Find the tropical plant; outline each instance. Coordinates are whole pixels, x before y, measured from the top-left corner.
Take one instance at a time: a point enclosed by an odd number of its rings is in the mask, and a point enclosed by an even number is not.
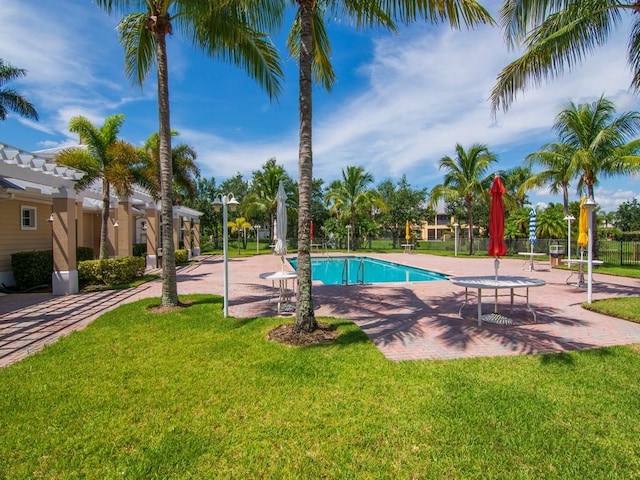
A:
[[[249,75],[260,83],[272,97],[279,93],[282,73],[277,52],[267,37],[260,30],[276,27],[281,17],[280,0],[264,0],[258,3],[247,0],[208,2],[192,0],[97,0],[97,4],[109,13],[115,10],[127,13],[118,26],[121,42],[125,50],[125,69],[130,78],[140,86],[155,63],[157,69],[159,140],[158,154],[160,159],[162,214],[162,234],[164,249],[161,305],[166,306],[178,306],[178,290],[176,274],[175,247],[173,240],[173,219],[172,194],[173,180],[171,164],[171,128],[169,110],[169,77],[166,36],[173,33],[174,27],[183,34],[189,37],[193,44],[208,56],[221,58],[242,67]]]
[[[270,238],[274,238],[273,224],[274,224],[277,206],[277,201],[276,197],[280,180],[282,180],[286,191],[293,191],[293,181],[286,172],[283,166],[277,164],[275,158],[271,158],[263,165],[261,170],[255,171],[254,170],[249,194],[242,202],[246,216],[253,218],[262,216],[261,221],[266,220],[268,227]]]
[[[506,41],[509,47],[514,48],[524,45],[524,53],[501,71],[491,94],[492,111],[507,110],[515,98],[517,92],[525,89],[529,83],[537,84],[560,75],[565,71],[581,63],[585,56],[599,46],[604,45],[621,21],[623,12],[638,13],[638,2],[632,1],[592,0],[505,0],[500,11],[501,24],[504,29]],[[640,90],[640,20],[637,16],[633,18],[628,45],[628,60],[633,76],[631,87],[636,91]]]
[[[200,176],[200,171],[196,162],[197,154],[191,146],[182,143],[172,147],[171,152],[172,180],[173,182],[172,189],[172,205],[182,205],[185,200],[193,201],[197,193],[196,181]],[[159,198],[161,191],[161,183],[159,149],[159,137],[158,133],[151,134],[142,147],[151,161],[147,168],[146,176],[149,180],[149,184],[145,185],[155,198]],[[172,131],[172,136],[178,136],[180,132]]]
[[[33,105],[21,94],[16,90],[12,88],[7,88],[6,84],[19,78],[26,76],[27,71],[10,65],[0,58],[0,120],[4,121],[7,117],[10,110],[25,118],[39,120],[39,116]]]
[[[640,202],[634,198],[633,200],[622,203],[614,214],[614,221],[616,227],[623,231],[640,231]]]
[[[558,114],[553,127],[560,137],[560,142],[573,151],[569,170],[575,171],[580,177],[578,184],[579,191],[586,189],[589,197],[595,199],[594,188],[599,178],[632,173],[640,170],[640,139],[629,140],[640,131],[640,112],[627,112],[617,117],[615,105],[609,100],[601,96],[597,101],[577,105],[571,102]]]
[[[76,184],[76,189],[82,189],[88,186],[96,180],[102,180],[102,215],[99,259],[108,259],[108,225],[109,219],[111,187],[119,196],[126,196],[131,195],[134,182],[143,180],[142,168],[148,160],[141,151],[132,145],[117,138],[118,134],[125,119],[123,113],[107,117],[101,128],[95,126],[86,118],[82,116],[73,117],[70,121],[69,126],[70,131],[79,135],[80,141],[86,147],[73,147],[63,150],[54,157],[55,162],[83,170],[85,174]]]
[[[383,226],[388,230],[392,232],[393,246],[396,247],[399,239],[404,233],[405,226],[407,221],[412,225],[417,224],[421,224],[427,217],[427,210],[424,206],[427,196],[427,189],[416,189],[412,188],[405,174],[395,184],[390,180],[386,180],[378,185],[377,190],[387,206],[386,212],[382,214],[380,220]]]
[[[341,0],[294,0],[298,7],[287,43],[292,56],[299,61],[299,113],[300,117],[299,148],[298,269],[298,291],[294,332],[312,331],[317,328],[312,299],[310,241],[311,208],[313,191],[312,152],[312,83],[315,79],[329,91],[336,79],[330,60],[331,48],[323,17],[338,19],[346,18],[358,27],[369,26],[381,26],[391,30],[395,29],[394,18],[407,22],[422,16],[433,24],[448,19],[451,26],[456,29],[463,23],[470,26],[481,23],[493,23],[493,18],[474,0],[440,0],[436,2],[425,2],[421,0],[363,1]]]
[[[532,174],[531,169],[527,166],[517,166],[501,173],[504,185],[511,202],[513,202],[515,208],[520,208],[528,203],[527,198],[526,189],[521,187]]]
[[[365,171],[363,167],[359,166],[348,166],[342,172],[342,180],[338,180],[331,183],[325,197],[326,204],[330,206],[329,214],[337,214],[347,222],[351,231],[354,235],[354,242],[353,246],[354,250],[358,248],[358,239],[356,225],[356,215],[359,213],[368,213],[375,209],[382,211],[386,211],[387,207],[378,190],[367,188],[373,183],[374,179],[370,173]]]
[[[246,240],[246,230],[252,230],[253,228],[252,224],[243,217],[238,217],[233,221],[229,221],[227,227],[231,229],[231,234],[237,234],[238,238],[238,253],[240,253],[240,246],[242,243],[242,248],[246,249],[247,245]]]
[[[544,169],[528,177],[521,185],[521,189],[526,191],[537,187],[548,186],[550,192],[556,194],[562,191],[563,206],[564,216],[569,215],[569,191],[570,183],[576,175],[572,161],[575,152],[573,147],[559,142],[551,142],[542,146],[541,150],[528,154],[525,161],[532,166],[539,165]]]
[[[125,50],[125,70],[134,82],[142,86],[153,64],[157,67],[159,134],[159,152],[161,179],[162,223],[161,227],[164,249],[161,306],[177,306],[178,301],[172,207],[171,128],[170,124],[168,63],[166,43],[166,36],[173,33],[174,28],[189,38],[195,46],[208,56],[221,58],[241,67],[264,88],[271,97],[276,96],[281,88],[282,71],[279,64],[279,58],[273,45],[261,30],[274,28],[280,22],[283,4],[281,0],[264,0],[260,2],[245,0],[210,2],[195,0],[96,0],[98,5],[110,13],[115,10],[128,13],[119,23],[120,40]]]
[[[474,255],[474,231],[473,205],[479,199],[487,200],[490,183],[493,175],[486,175],[490,165],[497,161],[497,157],[483,144],[475,143],[467,151],[461,144],[456,144],[456,155],[455,159],[448,156],[443,157],[440,161],[440,169],[446,170],[443,183],[435,186],[430,193],[430,203],[433,208],[440,199],[449,202],[463,199],[466,208],[469,245],[469,255]]]
[[[540,238],[564,238],[567,236],[566,223],[564,219],[565,215],[563,209],[560,204],[548,205],[545,209],[541,209],[537,211],[536,226],[536,235]]]

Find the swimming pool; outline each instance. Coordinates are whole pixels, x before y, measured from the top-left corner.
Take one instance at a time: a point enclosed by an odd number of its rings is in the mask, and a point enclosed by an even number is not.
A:
[[[420,282],[440,280],[447,280],[447,276],[439,273],[382,260],[360,256],[344,256],[346,257],[312,258],[312,280],[319,281],[326,285],[405,282]],[[294,269],[297,269],[297,259],[287,259]]]

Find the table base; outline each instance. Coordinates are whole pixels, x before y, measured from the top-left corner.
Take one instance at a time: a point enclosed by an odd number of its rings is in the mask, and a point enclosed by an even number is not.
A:
[[[500,325],[510,326],[513,325],[513,320],[510,318],[505,316],[498,313],[493,313],[487,314],[482,315],[482,322],[490,323]]]

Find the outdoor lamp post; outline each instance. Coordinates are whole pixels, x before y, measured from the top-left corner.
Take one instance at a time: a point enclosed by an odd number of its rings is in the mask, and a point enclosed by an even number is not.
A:
[[[567,259],[570,260],[571,258],[571,221],[575,220],[575,217],[570,214],[564,217],[564,218],[568,223],[568,234],[567,255]]]
[[[459,225],[456,221],[453,226],[454,226],[455,235],[454,242],[454,256],[457,257],[458,249],[458,231]]]
[[[223,254],[224,276],[224,317],[228,317],[228,226],[228,209],[235,211],[239,202],[234,198],[233,194],[230,193],[225,195],[220,194],[213,200],[213,207],[214,211],[219,212],[222,210],[223,216]]]
[[[592,303],[592,288],[593,278],[592,279],[593,270],[593,213],[597,205],[593,198],[589,197],[583,205],[587,213],[588,219],[588,266],[587,275],[588,279],[587,284],[587,303]]]
[[[254,227],[256,234],[256,252],[258,255],[259,251],[259,231],[261,227],[260,225],[255,225]]]

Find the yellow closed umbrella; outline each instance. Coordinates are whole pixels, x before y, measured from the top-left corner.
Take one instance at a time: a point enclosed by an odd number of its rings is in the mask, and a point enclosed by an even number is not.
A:
[[[582,247],[586,248],[588,244],[588,215],[587,211],[584,207],[584,204],[587,198],[586,196],[583,196],[581,200],[580,206],[580,210],[578,230],[579,235],[578,236],[577,244]]]
[[[410,240],[410,233],[409,222],[407,219],[406,224],[405,233],[405,237],[407,241]]]

